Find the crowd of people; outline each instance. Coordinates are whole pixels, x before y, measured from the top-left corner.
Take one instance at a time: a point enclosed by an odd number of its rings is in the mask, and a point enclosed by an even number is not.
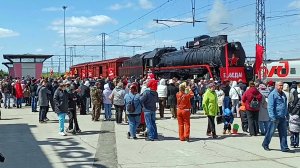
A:
[[[265,137],[262,146],[265,150],[269,150],[269,144],[276,129],[279,133],[281,151],[285,152],[290,151],[287,142],[287,137],[288,131],[291,135],[291,147],[299,147],[300,116],[300,86],[294,81],[289,89],[289,85],[281,82],[264,82],[259,80],[251,81],[247,84],[242,81],[219,81],[199,79],[194,79],[184,80],[175,78],[169,79],[154,79],[151,75],[145,78],[125,77],[96,79],[64,78],[52,79],[48,78],[42,79],[17,79],[15,80],[8,78],[1,82],[1,91],[3,96],[4,108],[11,108],[11,98],[13,98],[13,107],[22,108],[22,102],[27,106],[31,106],[32,112],[37,112],[37,104],[39,107],[39,123],[46,123],[48,122],[47,114],[50,108],[57,113],[59,121],[59,134],[65,136],[65,132],[77,133],[81,132],[77,119],[77,115],[76,111],[78,107],[81,115],[85,115],[90,113],[92,121],[99,121],[101,110],[104,110],[104,121],[112,121],[112,108],[115,109],[115,120],[117,124],[129,124],[129,129],[127,136],[128,138],[137,139],[137,133],[140,125],[145,124],[144,130],[147,134],[146,141],[153,141],[158,138],[158,134],[156,124],[156,111],[158,110],[160,119],[165,119],[165,109],[169,108],[171,112],[171,119],[178,119],[179,140],[190,142],[190,116],[198,113],[203,110],[208,119],[207,136],[218,139],[215,121],[224,123],[223,134],[231,134],[233,127],[232,125],[235,118],[240,118],[242,130],[250,136],[264,135]],[[69,117],[69,126],[64,131],[64,121],[67,113]],[[88,111],[92,106],[92,112]]]

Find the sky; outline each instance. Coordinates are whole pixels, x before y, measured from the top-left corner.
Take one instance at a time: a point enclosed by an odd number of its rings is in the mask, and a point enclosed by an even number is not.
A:
[[[205,21],[194,25],[187,23],[161,22],[156,23],[153,19],[163,19],[192,21],[192,5],[191,0],[0,0],[0,62],[6,62],[3,58],[2,54],[53,54],[53,63],[48,59],[44,64],[44,73],[53,68],[56,73],[60,64],[62,72],[64,69],[64,50],[63,25],[64,13],[62,6],[67,6],[66,13],[66,45],[102,45],[101,33],[106,33],[106,44],[128,45],[141,46],[134,49],[130,47],[106,47],[106,59],[127,56],[152,50],[157,47],[172,46],[179,48],[197,36],[206,34],[212,36],[224,34],[228,35],[228,41],[241,41],[248,57],[255,57],[255,46],[256,42],[255,33],[255,0],[196,0],[195,13],[196,20]],[[300,58],[300,47],[298,43],[300,36],[300,0],[266,0],[266,31],[267,37],[266,54],[268,59],[291,58]],[[67,47],[67,67],[71,66],[69,55],[74,55],[74,64],[100,60],[102,59],[100,46],[88,46],[71,48]],[[0,69],[8,71],[6,67],[1,64]]]

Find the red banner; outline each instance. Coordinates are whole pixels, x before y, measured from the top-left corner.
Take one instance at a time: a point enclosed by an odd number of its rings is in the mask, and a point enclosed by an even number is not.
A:
[[[113,68],[109,68],[108,71],[108,75],[111,80],[112,78],[113,80],[114,76]]]
[[[246,80],[246,76],[244,67],[228,67],[228,76],[225,74],[227,74],[226,71],[226,67],[222,67],[224,68],[220,68],[220,76],[222,81],[227,80],[225,79],[232,81],[237,81],[241,79],[243,82],[244,83],[248,82]]]
[[[256,44],[256,58],[254,70],[255,70],[255,74],[258,74],[259,71],[262,63],[263,63],[263,57],[264,51],[264,47],[258,44]]]
[[[87,76],[86,75],[85,69],[82,69],[81,71],[81,75],[83,79]]]
[[[88,77],[93,77],[93,73],[92,69],[89,69],[88,72]]]

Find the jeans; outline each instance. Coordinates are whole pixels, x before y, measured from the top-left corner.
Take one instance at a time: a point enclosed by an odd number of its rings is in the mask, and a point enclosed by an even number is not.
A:
[[[291,146],[296,147],[300,146],[299,145],[299,132],[291,132],[291,138],[290,136]]]
[[[7,93],[4,93],[4,107],[7,108],[5,107],[10,107],[10,102],[11,94]]]
[[[66,113],[62,112],[60,112],[58,113],[59,127],[59,132],[64,132],[64,127],[65,117]]]
[[[112,114],[111,110],[112,104],[104,104],[105,115],[105,119],[111,119]]]
[[[223,106],[221,107],[223,107],[222,111],[224,112],[225,109],[228,108],[230,109],[230,97],[229,96],[225,96],[223,102]]]
[[[132,138],[136,137],[136,132],[141,120],[141,118],[140,114],[130,114],[128,115],[129,127],[129,131]]]
[[[270,121],[259,121],[259,124],[260,132],[263,136],[264,135],[266,134],[269,122]]]
[[[86,112],[88,112],[89,114],[89,109],[91,100],[88,96],[88,98],[86,98]]]
[[[236,113],[239,118],[239,100],[237,99],[232,99],[232,108],[231,109],[232,113]]]
[[[32,112],[37,111],[37,101],[35,97],[36,96],[31,96],[31,102]]]
[[[285,118],[279,118],[274,121],[270,121],[268,127],[264,140],[262,145],[268,147],[271,141],[273,135],[277,127],[278,131],[280,140],[280,143],[281,151],[285,151],[288,147],[287,142],[287,123]]]
[[[46,112],[47,106],[40,106],[39,117],[39,121],[44,121],[46,118]]]
[[[202,95],[199,95],[199,110],[203,110],[202,106],[202,102],[203,98]]]
[[[197,100],[194,96],[191,100],[192,106],[191,112],[192,114],[196,114],[197,110],[197,106],[198,98]]]
[[[157,127],[156,126],[155,119],[156,121],[155,115],[156,115],[155,111],[146,111],[144,112],[145,116],[145,120],[148,133],[148,138],[152,140],[154,139],[158,139]]]
[[[77,117],[76,110],[69,110],[68,117],[69,115],[69,124],[68,128],[69,130],[73,130],[73,122],[75,125],[75,131],[81,130],[79,128]]]
[[[84,97],[80,97],[80,115],[86,115],[87,114],[86,111],[86,98]]]
[[[164,110],[166,103],[166,98],[164,97],[160,97],[159,100],[159,106],[160,118],[164,118]]]
[[[116,112],[115,116],[116,118],[116,123],[122,123],[122,117],[124,106],[125,105],[114,105]]]
[[[21,108],[22,106],[22,98],[18,98],[17,101],[17,108]]]

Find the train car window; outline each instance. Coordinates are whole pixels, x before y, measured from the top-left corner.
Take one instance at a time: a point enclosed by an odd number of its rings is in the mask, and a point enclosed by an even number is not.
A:
[[[295,68],[291,68],[290,71],[291,74],[296,74],[296,69]]]
[[[103,72],[103,69],[101,65],[99,68],[99,74],[100,76]]]
[[[283,68],[282,70],[282,74],[286,74],[286,68]]]

